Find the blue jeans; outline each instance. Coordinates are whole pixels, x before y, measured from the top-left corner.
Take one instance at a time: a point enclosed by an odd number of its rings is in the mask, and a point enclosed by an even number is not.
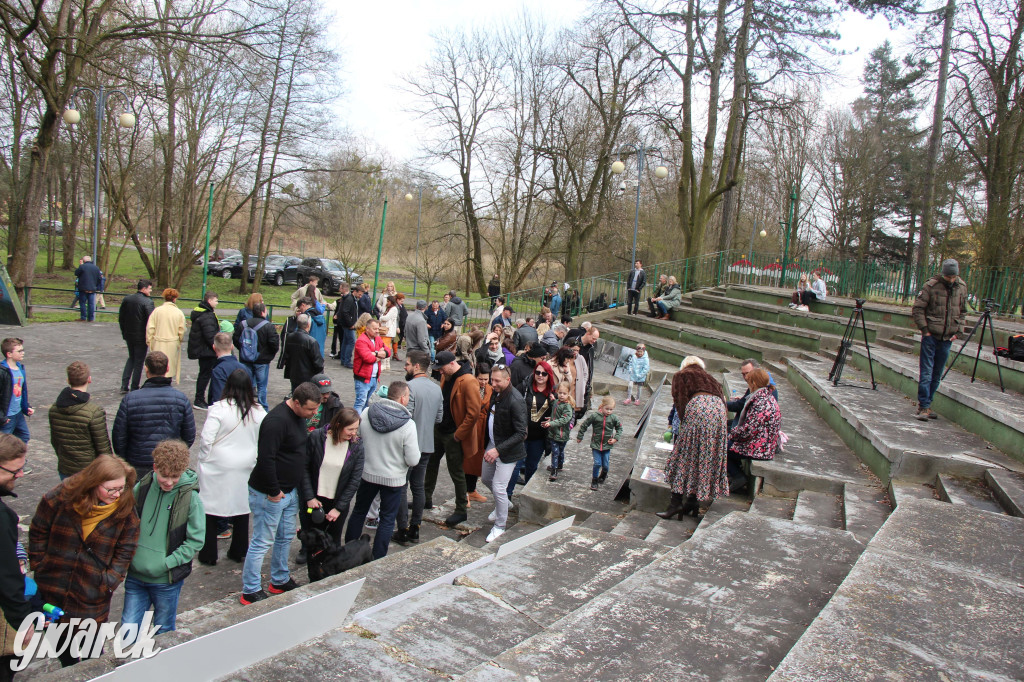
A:
[[[248,371],[256,389],[259,403],[266,409],[269,410],[266,400],[269,370],[269,364],[256,364],[243,362],[243,367]]]
[[[662,316],[663,315],[668,315],[668,309],[662,301],[656,301],[655,305]]]
[[[342,329],[342,335],[340,351],[340,359],[342,366],[351,368],[353,363],[353,355],[356,338],[354,329]]]
[[[261,588],[261,573],[263,561],[266,553],[273,547],[271,567],[271,583],[277,585],[287,583],[290,577],[288,562],[290,546],[294,538],[298,506],[298,495],[295,489],[285,494],[284,498],[276,502],[269,501],[267,495],[249,487],[249,506],[252,513],[252,536],[243,569],[243,592],[247,594],[258,592]]]
[[[432,363],[435,359],[436,352],[435,345],[439,338],[441,337],[433,334],[428,334],[430,342],[430,349],[429,347],[431,361]]]
[[[364,383],[360,378],[355,378],[355,400],[353,407],[357,413],[361,413],[362,409],[366,406],[368,397],[371,394],[377,389],[378,381],[375,376],[369,383]]]
[[[358,539],[362,533],[367,515],[376,495],[380,494],[380,509],[378,519],[378,524],[373,543],[372,557],[376,560],[387,555],[390,541],[394,531],[399,504],[405,504],[404,495],[405,486],[392,487],[371,483],[364,480],[359,483],[355,504],[346,529],[345,543]]]
[[[81,293],[79,298],[80,318],[84,320],[94,321],[95,317],[95,293]]]
[[[30,439],[30,433],[27,424],[26,418],[24,412],[18,412],[17,414],[8,417],[8,421],[0,428],[0,432],[14,435],[27,444]]]
[[[537,440],[526,440],[524,444],[527,454],[525,459],[521,459],[516,462],[516,467],[510,479],[507,489],[508,495],[512,495],[520,473],[522,472],[526,483],[528,483],[536,471],[543,456],[545,447],[545,440],[541,439]]]
[[[920,374],[918,392],[918,403],[920,408],[926,408],[930,407],[935,393],[938,389],[949,353],[952,341],[941,341],[930,335],[922,337],[919,364]]]
[[[600,451],[592,448],[592,453],[594,461],[593,472],[593,478],[599,478],[602,469],[610,469],[610,450]]]
[[[551,466],[556,469],[563,469],[565,458],[565,442],[551,441]]]
[[[153,625],[159,626],[158,634],[175,630],[176,614],[181,589],[184,581],[180,580],[172,584],[147,583],[128,575],[124,584],[125,593],[121,621],[122,625],[140,625],[147,609],[153,605]],[[137,630],[131,639],[132,642],[137,636]]]

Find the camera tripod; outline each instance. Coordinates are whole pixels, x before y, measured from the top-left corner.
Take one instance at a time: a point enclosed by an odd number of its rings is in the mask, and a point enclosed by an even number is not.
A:
[[[863,338],[868,360],[869,371],[873,390],[878,389],[874,378],[871,354],[863,312],[863,305],[866,299],[855,299],[855,307],[846,326],[836,358],[827,378],[834,386],[838,386],[846,361],[847,356],[852,346],[858,321],[863,334]]]
[[[986,329],[988,329],[993,346],[993,353],[995,358],[1001,391],[1005,393],[998,354],[995,354],[996,346],[996,339],[991,314],[994,308],[1000,307],[993,303],[991,299],[984,299],[983,303],[985,307],[978,323],[973,327],[954,357],[953,361],[949,363],[942,376],[942,381],[955,364],[977,330],[981,328],[974,366],[971,375],[971,383],[975,380]]]

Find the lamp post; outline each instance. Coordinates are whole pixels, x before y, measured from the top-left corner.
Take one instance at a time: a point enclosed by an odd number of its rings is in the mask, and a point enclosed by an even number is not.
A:
[[[414,271],[414,281],[413,296],[415,299],[417,292],[418,270],[418,256],[420,241],[421,215],[422,213],[422,192],[423,190],[421,185],[417,185],[418,195],[417,231],[416,234],[416,247]],[[408,193],[404,196],[407,201],[411,201],[413,197],[412,193]]]
[[[785,272],[787,265],[792,226],[794,218],[795,206],[797,199],[797,191],[794,184],[790,197],[790,203],[788,219],[784,224],[781,220],[779,225],[785,227],[785,240],[782,267],[782,271],[780,277],[780,287],[785,287]]]
[[[619,152],[620,156],[626,153],[635,153],[637,160],[637,184],[632,253],[631,265],[636,262],[636,255],[640,201],[640,181],[647,153],[663,158],[657,148],[646,148],[636,145],[626,145]],[[611,164],[611,172],[615,175],[621,175],[625,170],[625,163],[617,160]],[[668,174],[668,169],[664,165],[660,165],[655,168],[654,174],[659,179],[664,179]]]
[[[385,227],[387,207],[387,197],[385,197],[383,206],[381,224],[375,272],[374,281],[373,292],[371,301],[375,301],[379,277],[380,265]]]
[[[72,106],[63,112],[63,120],[70,125],[75,125],[81,120],[81,114],[75,107],[75,99],[80,93],[85,92],[92,94],[94,98],[97,126],[96,134],[97,138],[95,156],[93,241],[92,256],[93,262],[97,263],[98,249],[98,237],[100,210],[100,178],[102,155],[102,136],[106,105],[109,97],[113,95],[119,95],[124,98],[130,109],[132,101],[126,94],[118,90],[106,90],[101,86],[96,90],[86,87],[79,87],[72,94],[70,103]],[[133,128],[136,121],[134,113],[126,112],[121,114],[118,119],[120,127]]]

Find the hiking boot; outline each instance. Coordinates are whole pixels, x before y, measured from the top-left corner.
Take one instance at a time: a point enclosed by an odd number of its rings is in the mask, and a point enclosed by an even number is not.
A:
[[[263,590],[261,589],[254,593],[242,593],[239,600],[241,605],[249,605],[255,602],[264,600],[268,598],[268,594]]]
[[[592,481],[590,489],[593,491],[597,491],[599,488],[599,479],[597,478],[592,478]]]
[[[930,408],[919,408],[916,414],[916,418],[921,421],[927,421],[929,418]]]
[[[287,582],[279,585],[271,583],[268,587],[268,591],[272,594],[282,594],[297,588],[299,585],[291,577]]]
[[[420,539],[420,530],[419,525],[414,524],[409,527],[406,537],[410,543],[418,543]]]
[[[602,467],[600,474],[598,479],[599,483],[604,483],[607,478],[609,470],[605,467]]]
[[[929,408],[928,411],[928,418],[932,420],[936,420],[938,419],[938,415],[933,411]]]
[[[445,525],[452,528],[466,521],[468,517],[465,513],[456,512],[451,515],[445,519]]]
[[[408,537],[408,529],[400,528],[394,532],[392,536],[391,541],[403,546],[406,546],[409,540]]]

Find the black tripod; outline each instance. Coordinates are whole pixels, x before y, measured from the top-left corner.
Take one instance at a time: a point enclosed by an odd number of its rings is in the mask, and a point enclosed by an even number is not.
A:
[[[867,354],[872,390],[876,390],[877,385],[874,379],[870,347],[868,341],[866,326],[863,314],[863,305],[866,299],[855,299],[855,308],[852,312],[844,333],[833,365],[827,379],[832,382],[834,386],[838,386],[845,365],[846,359],[852,345],[857,326],[858,319],[863,333],[864,344]]]
[[[991,318],[992,311],[1001,307],[991,299],[984,299],[982,302],[984,306],[983,314],[978,323],[974,325],[961,347],[947,367],[942,376],[943,380],[955,364],[977,330],[981,328],[974,366],[971,375],[971,382],[974,382],[980,358],[986,327],[988,328],[993,345],[993,353],[995,358],[1001,391],[1005,393],[1001,372],[1001,367],[998,354],[994,353],[996,349],[995,340],[994,325]]]

